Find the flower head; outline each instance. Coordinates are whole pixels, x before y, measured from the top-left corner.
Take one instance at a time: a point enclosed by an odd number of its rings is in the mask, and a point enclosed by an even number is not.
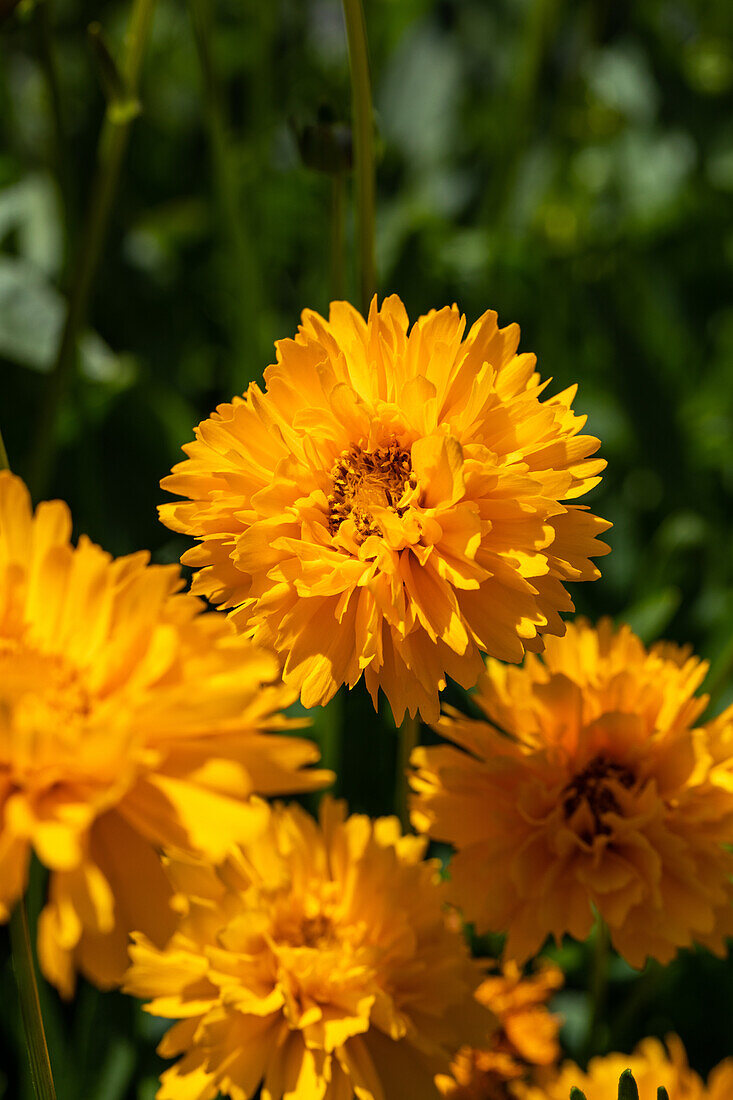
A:
[[[450,1100],[505,1100],[510,1094],[510,1083],[527,1077],[538,1067],[547,1067],[557,1062],[560,1052],[558,1037],[561,1019],[547,1010],[547,1000],[563,984],[562,972],[552,964],[544,962],[535,973],[524,977],[514,960],[507,960],[499,971],[486,978],[476,992],[477,1000],[491,1010],[499,1023],[480,1048],[462,1047],[451,1064],[451,1074],[438,1077],[437,1083],[443,1096]]]
[[[179,1019],[159,1047],[163,1056],[184,1055],[163,1077],[157,1100],[208,1100],[221,1092],[235,1100],[248,1100],[263,1083],[262,1100],[329,1098],[347,1100],[356,1092],[362,1100],[437,1097],[432,1075],[444,1069],[463,1038],[478,1038],[488,1027],[488,1013],[472,997],[480,976],[458,929],[443,913],[444,892],[436,863],[423,861],[424,839],[403,835],[395,818],[346,817],[344,805],[327,799],[322,803],[320,826],[297,806],[273,810],[266,835],[230,855],[217,871],[198,862],[171,860],[169,866],[183,920],[165,951],[158,951],[141,935],[131,950],[133,963],[124,988],[138,996],[154,998],[146,1008],[154,1015]]]
[[[71,993],[75,965],[101,986],[119,981],[127,965],[127,933],[142,926],[158,943],[172,930],[171,892],[156,850],[171,844],[221,857],[231,842],[253,836],[266,822],[266,808],[250,795],[310,789],[324,784],[330,773],[302,768],[319,756],[311,742],[273,733],[291,725],[276,712],[294,696],[277,681],[277,661],[234,633],[223,615],[201,613],[200,600],[179,592],[182,582],[177,567],[148,565],[144,553],[115,560],[83,536],[75,548],[70,542],[71,521],[67,507],[59,501],[41,503],[34,516],[24,484],[6,471],[0,474],[0,919],[5,919],[24,889],[31,849],[51,871],[49,902],[39,922],[39,953],[45,974],[66,993]]]
[[[567,1100],[573,1086],[582,1090],[588,1100],[617,1100],[619,1079],[624,1070],[631,1069],[639,1091],[639,1100],[657,1100],[657,1090],[659,1086],[665,1087],[671,1100],[728,1100],[733,1094],[733,1059],[728,1059],[713,1069],[706,1084],[688,1065],[683,1045],[675,1035],[666,1039],[667,1048],[656,1038],[647,1038],[640,1043],[633,1055],[613,1054],[592,1059],[586,1073],[572,1063],[567,1063],[548,1081],[536,1086],[517,1086],[515,1093],[517,1100]]]
[[[607,922],[615,948],[634,966],[642,966],[647,955],[669,962],[678,948],[695,940],[721,953],[733,926],[733,854],[723,846],[733,835],[733,739],[729,721],[694,728],[707,700],[694,694],[706,672],[705,664],[674,645],[658,644],[647,650],[627,626],[616,632],[607,620],[596,630],[582,621],[570,626],[564,638],[549,641],[543,661],[531,655],[518,670],[490,662],[475,699],[489,721],[472,720],[450,710],[437,726],[442,734],[462,747],[442,746],[415,751],[413,821],[418,828],[457,847],[451,866],[452,898],[481,929],[508,930],[507,953],[520,961],[539,950],[547,935],[587,938],[597,911]]]
[[[306,707],[326,703],[343,682],[352,687],[363,674],[375,704],[381,686],[398,720],[406,709],[430,720],[438,718],[438,693],[449,677],[473,687],[482,670],[481,651],[515,663],[542,645],[542,634],[563,634],[562,612],[573,610],[564,582],[595,579],[599,574],[589,559],[609,549],[595,538],[610,525],[573,502],[596,484],[605,462],[592,458],[599,440],[580,433],[586,419],[571,411],[574,387],[544,402],[533,354],[517,354],[519,327],[498,328],[496,314],[488,311],[464,336],[465,320],[455,306],[422,316],[411,329],[402,302],[394,295],[378,311],[375,298],[367,322],[347,302],[332,303],[328,321],[307,310],[295,339],[277,342],[277,363],[265,370],[265,392],[252,383],[244,397],[219,406],[184,449],[188,456],[161,484],[189,502],[163,505],[160,517],[169,527],[199,540],[181,560],[197,569],[193,590],[229,611],[238,628],[283,655],[285,682],[296,686]]]

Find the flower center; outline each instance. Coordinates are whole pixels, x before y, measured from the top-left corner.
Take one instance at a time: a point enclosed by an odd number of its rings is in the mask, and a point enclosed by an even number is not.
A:
[[[274,941],[289,948],[311,948],[323,950],[336,945],[340,938],[333,916],[333,898],[327,889],[324,894],[321,890],[302,907],[294,905],[292,896],[289,892],[280,897],[277,907],[277,915],[273,925],[273,937]]]
[[[623,765],[608,760],[603,754],[599,754],[563,788],[563,808],[566,819],[571,817],[582,801],[586,802],[593,818],[595,834],[610,835],[611,829],[604,819],[605,815],[610,812],[619,813],[621,809],[616,795],[609,782],[615,782],[628,789],[634,785],[635,777],[631,771]]]
[[[43,654],[22,643],[0,640],[0,788],[3,777],[13,788],[39,792],[67,784],[83,783],[103,787],[119,781],[121,761],[130,750],[129,737],[123,728],[112,728],[95,720],[100,702],[88,685],[82,670],[61,656]]]
[[[333,490],[328,499],[329,509],[329,529],[334,535],[346,519],[352,519],[356,528],[358,541],[363,541],[370,535],[382,535],[373,515],[374,510],[389,508],[402,515],[406,509],[397,507],[408,483],[413,487],[418,483],[412,471],[410,452],[393,443],[368,452],[355,444],[342,453],[331,471]]]
[[[312,918],[303,919],[300,930],[303,946],[316,948],[329,945],[334,939],[334,928],[331,920],[325,914],[320,914]]]
[[[38,756],[48,750],[52,741],[57,752],[68,738],[73,738],[72,728],[77,721],[86,717],[92,708],[92,699],[77,669],[62,657],[44,655],[21,644],[0,640],[0,726],[12,739],[18,754],[26,747],[30,756],[35,757],[34,764],[39,764]]]

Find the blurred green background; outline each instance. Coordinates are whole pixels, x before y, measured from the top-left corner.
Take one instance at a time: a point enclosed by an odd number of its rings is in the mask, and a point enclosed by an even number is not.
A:
[[[579,382],[578,407],[602,442],[609,469],[592,499],[595,510],[614,522],[601,582],[574,588],[579,611],[625,617],[648,641],[660,636],[688,642],[712,661],[717,707],[733,699],[733,299],[733,11],[728,0],[366,0],[378,130],[378,265],[381,292],[398,291],[412,316],[455,300],[473,321],[487,307],[522,326],[522,344],[558,389]],[[338,290],[332,251],[334,186],[345,190],[344,295],[356,300],[350,186],[302,162],[318,121],[348,124],[350,111],[345,35],[338,0],[159,1],[140,79],[141,115],[134,120],[74,376],[59,417],[59,446],[48,489],[71,504],[77,528],[117,554],[148,546],[158,560],[176,560],[185,544],[156,523],[159,484],[200,418],[263,372],[276,338],[291,335],[304,305],[324,311]],[[86,25],[99,20],[113,53],[119,53],[130,8],[129,0],[26,0],[0,27],[0,422],[15,471],[29,474],[34,432],[58,341],[89,197],[105,103]],[[684,952],[667,971],[651,966],[639,980],[620,962],[613,971],[605,1046],[628,1050],[643,1035],[678,1030],[701,1072],[733,1051],[733,966]],[[131,1002],[83,988],[73,1008],[46,994],[60,1100],[150,1100],[156,1087],[155,1022],[143,1019]],[[319,731],[346,711],[349,729],[341,784],[356,809],[390,808],[395,736],[355,695],[316,720]],[[0,940],[0,1097],[29,1097],[5,933]],[[561,955],[569,986],[558,999],[568,1050],[578,1056],[586,1024],[587,948],[570,945]]]

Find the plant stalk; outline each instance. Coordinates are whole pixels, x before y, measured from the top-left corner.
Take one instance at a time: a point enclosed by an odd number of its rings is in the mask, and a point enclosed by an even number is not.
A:
[[[355,178],[356,182],[356,212],[362,310],[366,316],[376,288],[375,233],[375,166],[373,109],[369,67],[366,25],[362,0],[342,0],[347,35],[351,82]]]
[[[53,48],[52,5],[53,0],[40,0],[34,11],[34,24],[39,64],[44,78],[51,117],[51,138],[52,142],[51,159],[62,203],[65,232],[65,262],[68,262],[69,242],[73,237],[72,231],[75,221],[74,205],[72,200],[73,192],[69,168],[69,159],[66,155],[66,135],[56,61]]]
[[[134,0],[125,42],[125,51],[121,69],[128,97],[127,104],[108,103],[98,145],[97,168],[72,280],[63,332],[39,417],[30,468],[29,485],[36,498],[45,494],[57,448],[57,420],[76,362],[78,341],[86,318],[90,294],[104,242],[131,125],[136,114],[135,101],[143,55],[149,37],[156,0]]]
[[[22,898],[16,905],[11,916],[9,927],[13,962],[18,988],[22,1016],[27,1042],[32,1082],[36,1100],[56,1100],[56,1095],[41,1011],[25,902]]]
[[[10,917],[9,926],[12,959],[17,982],[21,1012],[26,1037],[32,1084],[36,1100],[56,1100],[56,1096],[40,1003],[30,936],[25,898],[21,898],[16,904]],[[0,470],[10,468],[7,451],[0,431]]]
[[[600,1034],[607,1000],[610,953],[610,938],[608,926],[599,914],[597,920],[592,967],[590,977],[590,1010],[588,1031],[586,1045],[586,1056],[590,1057],[598,1052]]]
[[[320,766],[333,771],[336,777],[333,786],[328,789],[335,798],[341,794],[343,753],[343,737],[345,717],[345,693],[346,689],[342,687],[330,701],[323,711],[320,723],[320,743],[321,755]]]
[[[259,284],[253,264],[253,249],[248,246],[246,225],[236,165],[232,156],[233,143],[230,133],[230,123],[215,66],[212,45],[212,0],[189,0],[190,16],[201,75],[204,109],[210,149],[212,172],[220,235],[228,253],[228,325],[230,329],[238,373],[252,352],[252,341],[259,309]]]
[[[414,718],[407,714],[399,728],[398,733],[399,742],[398,749],[398,766],[395,790],[395,807],[405,830],[410,829],[409,810],[409,784],[408,780],[410,759],[413,751],[419,743],[420,727],[419,713]]]
[[[341,171],[333,173],[331,184],[332,189],[331,216],[331,294],[332,300],[339,300],[343,298],[344,292],[344,272],[343,257],[344,235],[344,175]]]

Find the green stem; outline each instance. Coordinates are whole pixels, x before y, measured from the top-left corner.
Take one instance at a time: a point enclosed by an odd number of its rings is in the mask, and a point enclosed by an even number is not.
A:
[[[610,939],[608,927],[603,918],[599,916],[596,923],[593,963],[590,976],[590,1005],[589,1024],[586,1045],[586,1057],[598,1053],[600,1036],[606,1004],[608,988],[608,978],[610,955]]]
[[[55,1100],[56,1096],[40,1005],[25,902],[22,898],[15,907],[10,919],[10,935],[13,963],[15,970],[24,1027],[26,1036],[33,1088],[37,1100]]]
[[[155,0],[134,0],[125,45],[125,54],[121,69],[128,95],[128,104],[122,105],[112,102],[108,104],[99,140],[97,169],[70,291],[66,317],[59,347],[39,417],[31,461],[29,483],[36,498],[45,494],[57,446],[57,418],[75,366],[78,340],[87,315],[88,302],[104,241],[132,121],[136,114],[133,105],[137,90],[140,69],[152,22]]]
[[[25,899],[21,898],[17,903],[10,917],[9,928],[12,956],[18,989],[21,1011],[26,1038],[33,1089],[37,1100],[56,1100],[56,1096],[42,1016],[28,924],[28,919]],[[7,451],[0,431],[0,470],[10,469]]]
[[[398,767],[395,790],[395,806],[405,830],[409,829],[410,825],[409,816],[409,784],[408,780],[410,759],[413,751],[419,743],[420,727],[420,720],[419,715],[413,718],[407,714],[398,730],[399,745],[398,750]]]
[[[360,269],[361,305],[366,316],[376,289],[375,235],[375,190],[374,126],[365,16],[361,0],[342,0],[347,36],[351,79],[354,155],[354,165],[356,181],[357,232]]]
[[[221,237],[229,253],[231,271],[229,293],[228,325],[232,331],[238,370],[251,352],[252,339],[258,313],[258,281],[252,258],[255,254],[247,244],[239,182],[233,158],[230,125],[216,71],[212,48],[212,0],[189,0],[190,15],[201,75],[215,194],[218,210]]]
[[[331,227],[331,294],[332,300],[340,300],[344,294],[344,276],[343,253],[344,229],[344,177],[342,172],[338,171],[333,173],[332,178]]]
[[[528,6],[523,24],[522,37],[506,90],[503,111],[504,123],[500,130],[497,164],[502,165],[502,171],[496,174],[494,185],[487,188],[483,200],[483,206],[491,224],[499,223],[499,227],[507,231],[506,223],[516,191],[518,176],[524,155],[529,146],[534,107],[537,100],[537,90],[547,49],[564,0],[533,0]]]
[[[341,789],[342,738],[345,716],[345,688],[341,688],[324,709],[321,717],[320,730],[321,766],[329,769],[335,773],[336,778],[334,784],[330,789],[330,793],[335,796],[340,795]]]
[[[71,230],[75,221],[74,205],[72,201],[72,187],[69,168],[70,159],[65,155],[66,147],[65,129],[58,78],[58,73],[53,46],[52,19],[52,0],[40,0],[35,9],[34,24],[39,63],[45,82],[51,116],[52,150],[51,159],[61,197],[64,215],[63,220],[66,233],[66,250],[68,254],[69,239],[73,237]]]

